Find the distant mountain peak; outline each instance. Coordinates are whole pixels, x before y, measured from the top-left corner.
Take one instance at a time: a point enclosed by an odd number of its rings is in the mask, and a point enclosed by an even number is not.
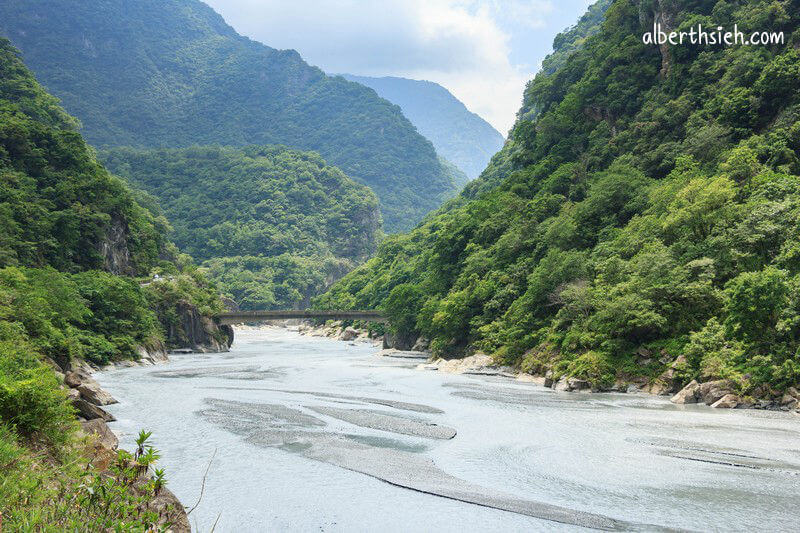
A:
[[[381,97],[399,106],[405,115],[423,136],[427,137],[433,144],[440,156],[452,163],[466,174],[469,179],[474,179],[485,169],[493,155],[503,147],[504,137],[484,119],[472,112],[446,88],[432,81],[409,79],[395,76],[371,77],[341,74],[346,79],[370,87]]]

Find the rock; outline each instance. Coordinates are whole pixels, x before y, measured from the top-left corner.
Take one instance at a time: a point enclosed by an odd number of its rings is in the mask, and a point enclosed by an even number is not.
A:
[[[700,386],[696,380],[693,380],[677,393],[670,399],[671,402],[677,404],[686,404],[697,403],[700,398],[700,391],[699,393]]]
[[[340,340],[345,341],[351,341],[358,337],[358,331],[351,327],[346,327],[342,332],[339,337]]]
[[[559,391],[571,391],[569,383],[567,379],[560,379],[554,383],[553,388],[554,390]]]
[[[715,408],[735,408],[739,403],[739,398],[735,394],[729,393],[710,405]]]
[[[790,409],[797,407],[798,403],[798,399],[794,396],[788,392],[783,395],[780,404],[783,407],[787,407]]]
[[[635,384],[628,384],[626,389],[625,392],[628,393],[634,393],[639,391],[640,390],[638,386]]]
[[[574,378],[569,378],[566,380],[570,390],[586,390],[592,388],[588,381],[580,379]]]
[[[411,349],[413,351],[423,352],[428,350],[430,345],[430,341],[424,337],[419,337],[415,342]]]
[[[640,347],[637,352],[637,354],[641,357],[646,358],[651,356],[652,352],[648,349],[644,347]]]
[[[729,382],[725,380],[717,380],[703,383],[699,386],[699,396],[702,401],[708,405],[712,405],[713,404],[731,392],[731,390]]]
[[[165,521],[170,523],[169,530],[173,533],[191,533],[191,528],[185,508],[174,494],[166,487],[162,487],[156,496],[150,500],[147,506],[147,510],[153,512],[159,516],[164,518]]]
[[[76,372],[69,371],[65,374],[64,381],[65,384],[72,388],[78,387],[81,383],[81,379]]]
[[[71,389],[68,389],[68,396],[67,396],[70,401],[75,400],[80,398],[80,392],[76,389]]]
[[[142,346],[137,347],[138,354],[141,361],[148,364],[160,364],[168,362],[168,355],[165,346],[159,342],[158,345],[148,347]]]
[[[544,386],[547,387],[553,387],[554,385],[553,375],[553,371],[551,370],[547,370],[544,377]]]
[[[670,394],[674,392],[671,388],[666,382],[659,378],[655,382],[651,384],[648,390],[649,393],[655,395],[663,395]]]
[[[101,419],[107,422],[116,420],[112,415],[101,408],[86,401],[81,398],[77,398],[72,401],[73,406],[75,407],[79,415],[83,416],[86,420]]]
[[[96,405],[106,405],[118,403],[108,392],[103,389],[93,380],[90,382],[85,382],[79,385],[77,388],[83,398],[88,401]]]
[[[111,431],[106,422],[98,418],[90,420],[81,423],[82,431],[88,435],[94,435],[96,443],[110,450],[116,450],[119,443],[117,436]]]

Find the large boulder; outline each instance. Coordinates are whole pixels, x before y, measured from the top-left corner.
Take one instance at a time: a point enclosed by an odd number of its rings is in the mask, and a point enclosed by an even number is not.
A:
[[[65,375],[64,379],[64,383],[71,388],[75,388],[79,386],[82,382],[81,378],[76,372],[68,371]]]
[[[93,380],[81,383],[77,388],[82,398],[96,405],[106,405],[118,403],[108,392],[101,388],[97,382]]]
[[[356,339],[358,336],[358,332],[355,328],[351,327],[346,327],[342,332],[339,337],[340,340],[345,341],[350,341]]]
[[[730,384],[727,380],[717,380],[703,383],[699,386],[699,393],[700,399],[706,404],[710,406],[728,394],[732,392]]]
[[[72,401],[72,403],[79,415],[87,420],[100,419],[108,422],[116,420],[112,415],[101,408],[81,398],[77,398]]]
[[[98,418],[81,422],[83,433],[94,436],[94,442],[98,445],[111,450],[116,450],[119,443],[117,436],[111,431],[106,422]]]
[[[700,384],[695,380],[693,380],[672,397],[670,401],[676,404],[687,404],[698,403],[700,396]]]
[[[739,398],[737,395],[730,393],[723,396],[723,397],[711,404],[711,407],[716,408],[735,408],[740,403]]]

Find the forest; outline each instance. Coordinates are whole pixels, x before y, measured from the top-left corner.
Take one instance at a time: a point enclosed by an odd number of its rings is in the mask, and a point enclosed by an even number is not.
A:
[[[346,277],[315,302],[318,307],[383,308],[392,318],[394,333],[402,338],[428,337],[436,354],[454,358],[478,351],[534,374],[578,377],[601,388],[623,378],[642,377],[654,381],[675,361],[679,381],[728,379],[743,397],[770,397],[800,383],[800,58],[800,12],[797,2],[719,1],[666,2],[615,0],[601,18],[593,7],[576,27],[556,38],[554,53],[527,87],[510,140],[476,182],[407,235],[391,236],[381,243],[377,256]],[[767,27],[786,33],[786,47],[660,47],[643,45],[641,35],[656,19],[673,21],[676,30],[711,21],[750,32]],[[641,359],[640,353],[660,353],[666,356]]]
[[[431,142],[418,133],[399,108],[366,87],[325,73],[307,64],[295,50],[276,50],[237,34],[218,14],[199,0],[145,0],[132,3],[122,0],[94,3],[77,0],[33,0],[0,3],[0,35],[5,35],[23,52],[26,65],[82,124],[82,133],[93,147],[175,148],[196,145],[284,145],[316,152],[353,179],[370,187],[376,193],[387,232],[407,230],[456,192],[457,173],[439,160]],[[49,10],[59,12],[59,17],[40,16]]]
[[[163,347],[181,339],[180,322],[175,310],[180,303],[209,317],[223,308],[218,290],[163,236],[168,222],[139,205],[126,185],[103,168],[77,131],[77,124],[35,80],[8,41],[0,38],[0,465],[0,512],[5,530],[88,530],[153,527],[159,518],[142,508],[162,490],[163,479],[157,478],[141,490],[133,488],[146,458],[121,454],[109,474],[85,467],[92,461],[79,430],[72,401],[54,369],[63,369],[86,361],[98,365],[126,359],[139,359],[141,348]],[[156,273],[162,278],[157,284],[151,281]],[[146,460],[155,463],[152,453]]]
[[[370,189],[353,181],[337,168],[327,165],[319,155],[278,146],[233,148],[196,146],[183,149],[142,150],[119,148],[100,152],[100,157],[109,170],[124,178],[134,187],[154,197],[147,205],[161,218],[161,209],[173,228],[169,235],[177,246],[203,264],[222,290],[242,309],[294,308],[306,306],[311,297],[322,292],[333,282],[372,255],[382,234],[378,200]]]

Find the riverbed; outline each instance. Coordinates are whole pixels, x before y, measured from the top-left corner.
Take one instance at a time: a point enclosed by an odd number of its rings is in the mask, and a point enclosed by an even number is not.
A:
[[[454,375],[416,369],[419,360],[378,356],[374,345],[303,336],[286,328],[240,329],[230,353],[172,355],[169,364],[109,370],[95,376],[120,402],[107,408],[119,420],[110,425],[129,450],[139,428],[151,431],[172,491],[191,509],[190,522],[203,531],[283,531],[570,531],[583,529],[640,530],[796,531],[800,522],[800,416],[788,413],[672,405],[666,398],[635,394],[591,394],[556,392],[534,384],[499,377]]]

